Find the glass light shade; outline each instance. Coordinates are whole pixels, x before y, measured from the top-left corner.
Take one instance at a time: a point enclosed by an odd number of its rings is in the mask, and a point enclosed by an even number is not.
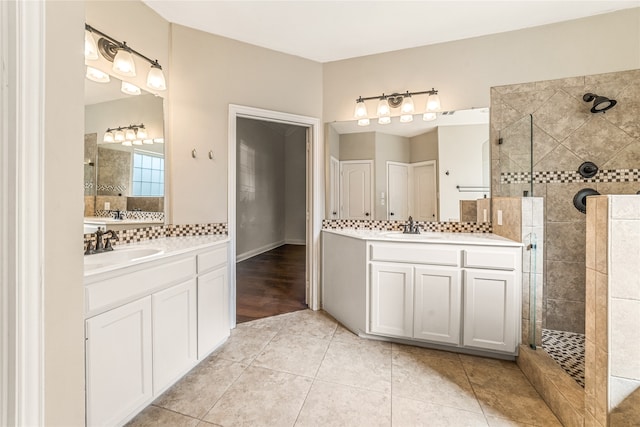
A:
[[[139,128],[138,127],[136,134],[138,139],[146,139],[148,136],[146,129],[143,127]]]
[[[85,59],[90,60],[96,60],[99,58],[97,45],[91,33],[87,30],[85,30],[85,52],[84,50]]]
[[[127,76],[132,77],[136,76],[135,64],[134,61],[133,56],[130,52],[123,48],[119,48],[115,57],[113,61],[113,71],[123,76]]]
[[[132,142],[128,140],[124,140],[126,141],[122,141],[122,145],[125,146],[132,146]]]
[[[141,142],[143,142],[143,144],[149,144],[149,145],[153,144],[153,140],[151,139],[145,139]]]
[[[359,119],[357,123],[359,127],[360,126],[367,126],[371,123],[370,122],[369,118],[361,118],[363,119]]]
[[[162,138],[154,138],[153,141],[155,143],[164,143],[164,139]]]
[[[365,101],[357,101],[356,104],[354,114],[354,118],[358,119],[362,119],[368,117],[366,106],[364,102]]]
[[[384,98],[379,101],[377,108],[377,114],[379,117],[384,116],[389,116],[391,112],[390,109],[388,102],[386,98]]]
[[[134,129],[128,128],[125,132],[125,139],[129,140],[133,140],[136,139],[136,134]]]
[[[408,123],[413,121],[413,115],[411,114],[404,114],[400,116],[400,122],[403,123]]]
[[[164,75],[160,67],[153,65],[149,71],[147,78],[147,86],[153,90],[157,90],[161,91],[166,90],[166,83]]]
[[[436,119],[437,117],[436,113],[434,112],[427,112],[423,114],[423,120],[426,121],[432,121]]]
[[[124,132],[120,131],[122,130],[117,130],[114,135],[114,142],[123,142],[125,141],[125,137]]]
[[[102,72],[102,71],[92,67],[88,66],[87,67],[86,73],[85,77],[90,80],[95,82],[102,83],[106,83],[110,82],[110,76],[106,73]]]
[[[130,83],[123,81],[122,82],[121,87],[121,91],[126,94],[131,95],[139,95],[142,93],[141,92],[140,88]]]
[[[134,145],[142,145],[143,143],[143,141],[141,140],[133,140],[132,143]]]
[[[411,115],[415,112],[413,100],[410,96],[405,96],[402,103],[401,108],[401,114],[404,115]]]
[[[108,143],[113,143],[114,141],[114,136],[113,132],[107,132],[104,134],[103,141],[103,142]]]
[[[426,110],[429,112],[437,111],[440,110],[441,106],[439,97],[437,94],[433,94],[428,96],[427,101]]]
[[[390,124],[391,122],[391,117],[389,116],[383,116],[378,118],[378,124],[384,125],[386,124]]]

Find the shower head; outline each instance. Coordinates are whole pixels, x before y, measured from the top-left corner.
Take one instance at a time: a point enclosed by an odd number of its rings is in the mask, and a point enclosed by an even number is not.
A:
[[[617,101],[610,99],[606,97],[591,93],[586,93],[583,97],[584,102],[589,102],[593,101],[593,105],[590,111],[594,113],[604,112],[609,109],[616,105]]]

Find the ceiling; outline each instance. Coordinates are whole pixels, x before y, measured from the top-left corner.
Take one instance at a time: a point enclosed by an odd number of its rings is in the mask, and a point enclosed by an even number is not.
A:
[[[513,0],[491,1],[474,0],[466,1],[453,0],[445,1],[370,1],[362,0],[340,1],[272,1],[142,0],[150,7],[168,21],[214,34],[320,62],[327,62],[503,32],[580,18],[640,6],[639,0],[595,0],[589,1],[567,0],[539,0],[527,1]]]

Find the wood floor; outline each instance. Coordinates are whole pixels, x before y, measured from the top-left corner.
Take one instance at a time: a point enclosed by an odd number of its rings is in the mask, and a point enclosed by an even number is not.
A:
[[[305,259],[306,247],[302,245],[285,245],[243,261],[236,264],[236,322],[240,323],[262,318],[295,311],[307,308],[305,301]]]

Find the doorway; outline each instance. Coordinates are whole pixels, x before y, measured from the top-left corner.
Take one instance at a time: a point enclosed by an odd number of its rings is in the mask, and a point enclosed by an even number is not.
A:
[[[237,122],[239,118],[249,119],[270,123],[271,128],[283,125],[290,125],[304,129],[305,141],[300,147],[305,152],[304,159],[298,162],[305,164],[304,179],[297,180],[298,184],[302,183],[305,189],[305,203],[303,218],[305,226],[304,245],[304,292],[305,296],[304,301],[310,309],[317,310],[320,306],[319,283],[319,268],[320,234],[323,210],[323,197],[321,185],[323,181],[323,148],[320,142],[319,120],[315,118],[235,105],[229,105],[229,148],[228,157],[229,161],[228,224],[230,256],[229,271],[230,301],[230,322],[233,328],[236,324],[237,277],[236,253],[255,258],[259,257],[258,253],[267,254],[260,251],[253,253],[244,246],[237,248],[238,244],[245,245],[239,239],[238,229],[239,225],[237,211],[238,185],[249,186],[243,190],[246,195],[251,193],[250,185],[257,185],[256,181],[248,179],[241,183],[237,172],[241,150],[238,135]],[[253,156],[255,168],[261,168],[263,157],[251,152],[251,148],[248,144],[243,155],[246,164]],[[276,247],[269,248],[267,242],[263,240],[255,249],[260,248],[268,252]],[[258,229],[250,230],[250,239],[257,235]],[[266,211],[259,211],[256,215],[266,215]],[[259,196],[255,188],[255,197]]]
[[[236,122],[236,243],[236,319],[238,323],[290,312],[306,308],[306,193],[306,157],[307,127],[243,117],[237,117]]]

